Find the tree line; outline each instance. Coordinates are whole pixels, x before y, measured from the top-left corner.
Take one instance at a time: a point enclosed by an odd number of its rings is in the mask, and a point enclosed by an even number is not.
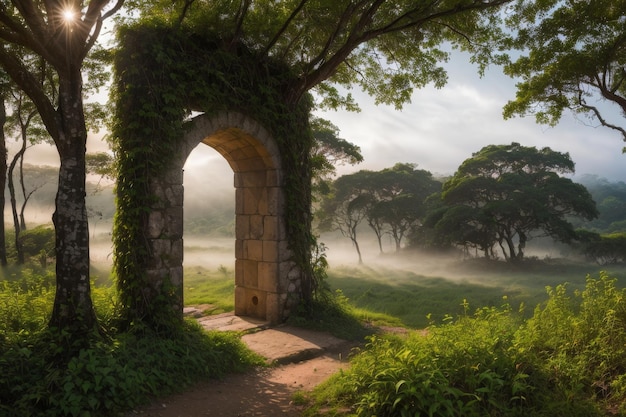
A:
[[[589,185],[590,189],[565,176],[574,174],[574,164],[569,155],[546,148],[527,147],[514,142],[508,145],[491,145],[484,147],[462,163],[452,177],[445,180],[436,180],[430,172],[418,169],[415,164],[400,163],[380,171],[363,170],[337,178],[322,197],[317,213],[320,231],[337,231],[351,240],[361,264],[362,258],[359,242],[359,231],[366,225],[374,234],[382,254],[382,235],[391,235],[397,253],[401,250],[403,238],[409,241],[407,246],[441,250],[458,248],[467,254],[479,254],[485,258],[496,259],[501,257],[510,262],[523,261],[527,243],[536,238],[545,237],[574,246],[586,256],[601,263],[624,261],[626,230],[626,197],[624,183],[612,184],[605,180]]]

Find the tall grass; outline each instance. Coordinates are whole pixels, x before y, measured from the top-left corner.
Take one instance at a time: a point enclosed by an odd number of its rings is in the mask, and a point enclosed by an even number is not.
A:
[[[546,417],[550,416],[587,417],[626,414],[626,290],[616,288],[616,279],[602,272],[597,278],[588,277],[583,291],[570,291],[563,285],[548,289],[548,300],[545,305],[536,309],[531,318],[526,319],[508,306],[479,308],[474,314],[469,314],[469,305],[464,303],[464,313],[457,317],[447,316],[442,324],[429,326],[426,333],[413,332],[406,338],[383,336],[372,337],[366,347],[352,358],[350,368],[336,375],[316,390],[315,399],[305,415],[394,416],[472,417],[477,416]]]

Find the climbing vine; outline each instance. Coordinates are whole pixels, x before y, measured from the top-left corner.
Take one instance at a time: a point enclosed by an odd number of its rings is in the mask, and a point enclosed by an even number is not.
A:
[[[313,141],[309,126],[311,101],[308,96],[295,105],[289,104],[287,99],[292,78],[289,66],[258,55],[241,43],[234,46],[213,33],[198,33],[184,27],[152,22],[123,28],[119,34],[121,49],[116,53],[114,98],[116,107],[112,131],[118,166],[117,210],[114,228],[114,254],[117,283],[123,307],[123,319],[127,322],[138,320],[158,326],[171,324],[178,317],[171,307],[176,294],[174,286],[164,282],[161,288],[153,288],[146,275],[149,259],[148,241],[143,234],[148,221],[149,208],[159,203],[150,191],[149,181],[168,171],[184,136],[185,120],[193,110],[212,115],[224,110],[236,110],[258,121],[272,134],[279,148],[286,177],[286,208],[287,231],[294,262],[302,270],[301,301],[310,302],[317,285],[310,255],[316,243],[311,231],[310,152]]]

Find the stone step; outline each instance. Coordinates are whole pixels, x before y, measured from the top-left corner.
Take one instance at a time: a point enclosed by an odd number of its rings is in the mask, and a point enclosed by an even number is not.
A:
[[[227,313],[214,316],[200,317],[198,321],[206,330],[234,331],[243,332],[242,341],[253,351],[265,358],[266,362],[271,365],[278,365],[301,362],[323,355],[328,352],[343,351],[352,344],[327,333],[305,329],[288,325],[281,325],[270,327],[269,323],[253,318],[236,316],[231,313]]]

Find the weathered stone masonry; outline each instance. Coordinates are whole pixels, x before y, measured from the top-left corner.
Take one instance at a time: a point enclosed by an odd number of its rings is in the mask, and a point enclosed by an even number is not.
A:
[[[223,112],[213,116],[200,115],[190,121],[188,130],[182,142],[180,154],[169,172],[151,181],[152,193],[159,198],[151,209],[147,234],[149,240],[152,261],[147,272],[152,282],[162,282],[167,276],[180,293],[182,306],[183,262],[183,166],[191,151],[201,143],[214,147],[226,159],[233,170],[236,193],[235,290],[235,314],[260,318],[276,323],[285,320],[297,298],[301,283],[299,270],[291,259],[286,230],[284,177],[279,150],[270,134],[257,122],[238,112]],[[206,178],[206,186],[210,187],[212,182],[223,181],[223,178]]]

